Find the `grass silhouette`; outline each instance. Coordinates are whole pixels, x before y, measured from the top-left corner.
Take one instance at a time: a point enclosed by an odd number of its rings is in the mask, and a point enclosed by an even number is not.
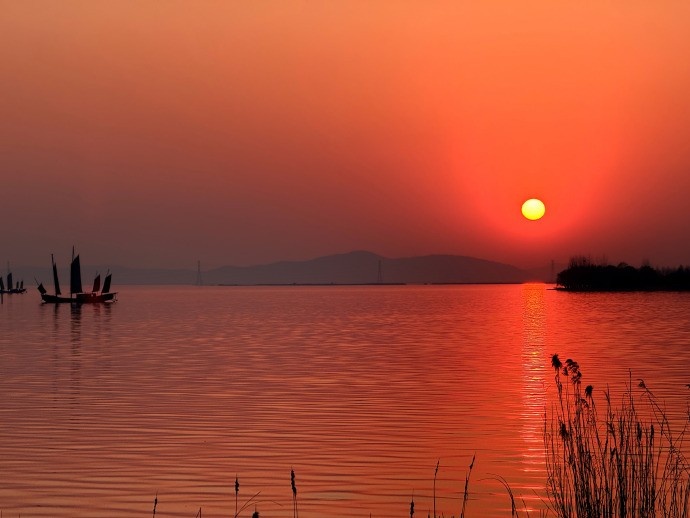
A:
[[[605,407],[603,415],[599,414],[592,385],[581,388],[581,372],[578,363],[570,359],[562,363],[557,354],[553,355],[551,364],[555,371],[557,398],[549,420],[545,420],[544,435],[547,475],[547,491],[550,509],[560,518],[585,517],[657,517],[677,518],[690,516],[690,473],[682,448],[687,422],[677,434],[673,434],[670,421],[660,404],[641,379],[637,385],[641,396],[634,397],[632,379],[627,385],[620,406],[614,408],[609,390],[604,391]]]

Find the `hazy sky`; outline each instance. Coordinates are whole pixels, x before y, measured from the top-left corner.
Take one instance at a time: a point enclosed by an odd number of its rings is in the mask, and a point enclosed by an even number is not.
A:
[[[392,257],[438,253],[462,254],[534,267],[582,253],[637,265],[646,258],[656,265],[690,264],[690,1],[560,1],[212,1],[0,0],[0,211],[1,233],[0,263],[49,264],[51,251],[64,263],[75,244],[86,263],[193,268],[260,263],[365,249]],[[530,223],[519,214],[522,201],[536,195],[548,206],[545,219]]]

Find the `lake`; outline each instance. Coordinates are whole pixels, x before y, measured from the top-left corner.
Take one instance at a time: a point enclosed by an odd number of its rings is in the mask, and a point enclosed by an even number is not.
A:
[[[241,516],[292,517],[291,470],[295,471],[299,517],[407,517],[412,496],[417,517],[433,513],[434,474],[437,463],[436,514],[459,516],[466,474],[474,454],[466,516],[510,516],[510,500],[499,478],[504,478],[522,505],[540,515],[545,483],[542,431],[555,391],[551,355],[576,359],[603,408],[602,391],[609,385],[616,401],[630,379],[635,386],[639,377],[666,405],[667,413],[680,423],[687,408],[690,378],[690,293],[575,294],[555,291],[542,284],[519,285],[308,287],[122,287],[115,305],[74,307],[41,305],[37,292],[5,297],[0,312],[0,509],[5,517],[137,517],[150,515],[157,495],[156,517],[179,517],[226,517],[235,514],[235,477],[240,478],[239,505],[248,504]]]

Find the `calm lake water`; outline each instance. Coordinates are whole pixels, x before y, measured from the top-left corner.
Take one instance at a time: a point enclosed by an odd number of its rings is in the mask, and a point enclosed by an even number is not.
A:
[[[73,307],[40,305],[37,293],[5,297],[0,310],[0,506],[4,517],[150,517],[157,494],[156,517],[194,517],[201,507],[203,517],[231,517],[235,510],[234,480],[240,477],[239,505],[251,501],[243,517],[257,509],[263,517],[292,517],[291,468],[295,470],[300,517],[408,517],[412,494],[417,517],[433,512],[432,487],[437,460],[436,513],[458,516],[467,468],[476,453],[470,486],[469,516],[510,516],[510,501],[497,476],[503,477],[529,509],[542,509],[545,480],[542,439],[543,415],[555,393],[551,354],[579,361],[585,384],[593,384],[599,397],[606,385],[620,392],[628,380],[642,378],[678,419],[685,412],[690,391],[690,293],[571,294],[554,291],[541,284],[472,286],[282,287],[123,287],[116,305]]]

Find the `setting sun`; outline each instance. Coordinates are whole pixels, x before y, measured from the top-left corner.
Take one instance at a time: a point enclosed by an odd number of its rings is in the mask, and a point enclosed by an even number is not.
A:
[[[532,198],[534,199],[529,199],[523,203],[521,211],[524,217],[530,220],[537,220],[543,217],[545,212],[545,205],[541,200]]]

